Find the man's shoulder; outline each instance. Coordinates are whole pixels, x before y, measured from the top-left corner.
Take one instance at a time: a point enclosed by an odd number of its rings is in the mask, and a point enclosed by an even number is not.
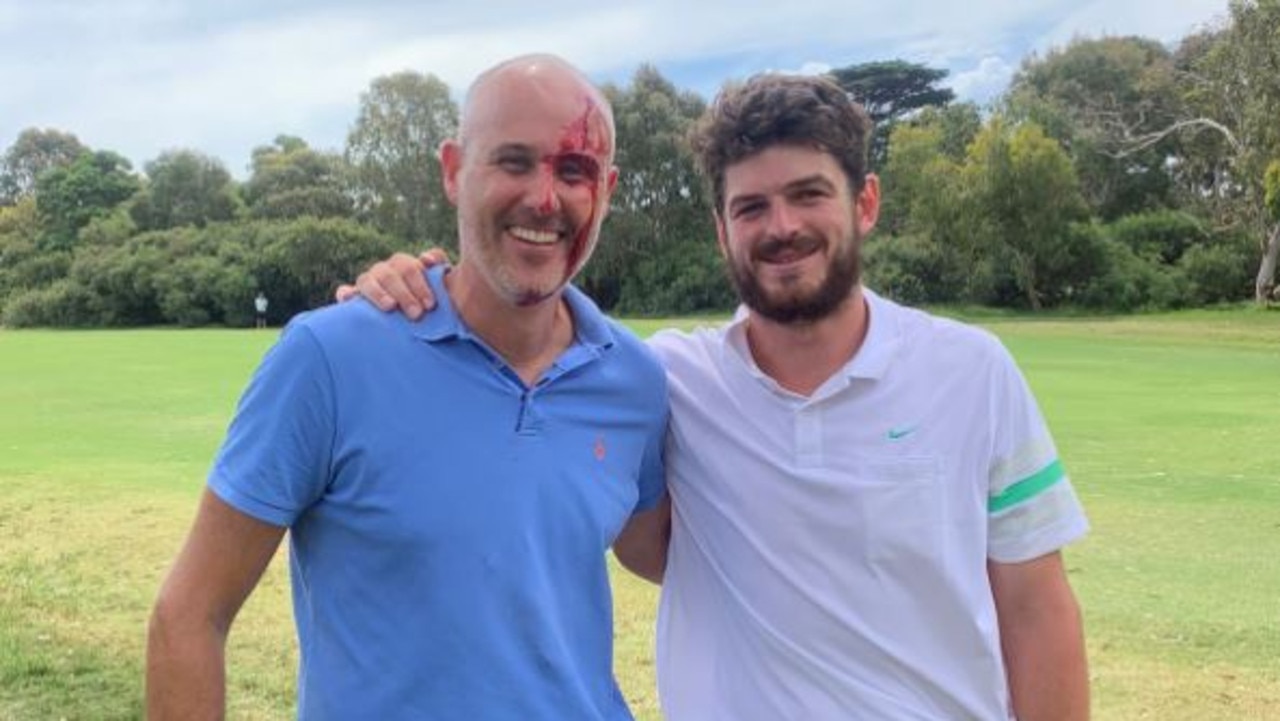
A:
[[[647,339],[648,347],[668,366],[672,363],[704,357],[721,347],[725,341],[728,325],[722,324],[717,326],[698,326],[687,330],[672,328],[659,330]]]
[[[657,357],[647,345],[630,329],[619,321],[605,314],[590,297],[574,286],[569,286],[566,291],[566,298],[579,325],[579,341],[591,345],[608,347],[607,353],[614,363],[620,362],[635,366],[636,371],[661,377],[665,375]]]
[[[400,314],[383,312],[364,299],[360,298],[330,305],[300,313],[290,320],[287,327],[288,332],[304,332],[313,337],[318,344],[328,352],[340,353],[396,336],[407,332],[410,322]]]
[[[638,337],[635,332],[617,320],[602,315],[602,324],[611,335],[608,357],[625,364],[630,372],[638,374],[645,383],[665,383],[665,370],[658,356],[649,345]]]
[[[967,357],[984,358],[1003,355],[1007,353],[1002,343],[994,333],[977,325],[917,308],[903,305],[884,297],[872,295],[872,324],[876,322],[877,311],[881,319],[894,327],[897,334],[907,347],[945,362],[953,362]]]

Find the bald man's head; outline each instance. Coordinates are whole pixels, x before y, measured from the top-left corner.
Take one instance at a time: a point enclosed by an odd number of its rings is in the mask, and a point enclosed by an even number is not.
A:
[[[549,54],[529,54],[506,60],[484,71],[472,82],[463,104],[458,139],[464,144],[475,131],[476,125],[488,122],[495,103],[499,105],[513,101],[510,95],[512,87],[521,87],[524,91],[563,97],[576,97],[580,99],[584,109],[597,116],[606,139],[609,161],[613,158],[615,131],[611,106],[601,91],[577,68],[560,57]]]
[[[580,269],[595,247],[618,174],[613,164],[615,140],[612,112],[605,97],[581,72],[560,58],[547,55],[528,55],[505,61],[476,78],[464,103],[459,139],[445,142],[440,152],[447,194],[458,210],[459,242],[463,257],[459,270],[469,265],[488,279],[488,285],[516,304],[536,303],[555,296]]]

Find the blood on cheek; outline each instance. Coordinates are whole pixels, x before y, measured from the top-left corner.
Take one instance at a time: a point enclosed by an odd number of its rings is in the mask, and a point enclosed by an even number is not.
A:
[[[538,172],[541,177],[541,196],[538,200],[538,210],[543,213],[554,213],[558,187],[562,184],[568,186],[571,191],[584,187],[590,189],[592,194],[593,206],[600,177],[601,163],[595,158],[585,154],[576,152],[563,152],[542,157],[539,162]]]
[[[553,178],[573,177],[573,184],[585,185],[591,195],[590,210],[585,219],[579,226],[569,253],[565,282],[575,272],[587,250],[589,237],[596,223],[602,167],[601,159],[607,157],[609,147],[607,127],[604,118],[594,97],[584,96],[584,112],[565,128],[559,144],[559,152],[542,159]],[[541,201],[547,213],[554,207],[554,183],[548,185],[548,193]]]
[[[580,223],[570,248],[568,260],[565,270],[564,282],[568,281],[572,275],[577,270],[583,256],[586,252],[590,235],[596,224],[599,188],[599,164],[592,159],[583,158],[580,156],[579,160],[590,160],[589,170],[584,164],[584,184],[590,195],[589,211],[584,220]]]

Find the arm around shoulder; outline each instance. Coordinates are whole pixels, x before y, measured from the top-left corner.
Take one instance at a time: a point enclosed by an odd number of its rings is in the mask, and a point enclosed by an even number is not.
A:
[[[1088,671],[1080,609],[1067,578],[1060,553],[1056,551],[1024,562],[1012,563],[989,562],[989,577],[996,606],[1004,656],[1015,715],[1019,721],[1087,721],[1090,711]]]
[[[157,721],[167,719],[222,719],[225,712],[225,641],[234,617],[259,580],[279,544],[286,529],[258,521],[228,505],[209,490],[205,491],[189,537],[161,589],[149,623],[146,671],[147,718]]]

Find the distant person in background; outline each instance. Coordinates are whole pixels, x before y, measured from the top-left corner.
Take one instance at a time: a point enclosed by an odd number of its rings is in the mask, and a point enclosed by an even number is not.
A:
[[[255,297],[254,302],[256,321],[256,328],[261,329],[266,327],[266,314],[268,309],[269,301],[263,292],[259,291]]]
[[[1089,717],[1089,686],[1080,613],[1059,550],[1085,533],[1088,525],[1033,396],[1008,351],[988,332],[901,306],[861,286],[861,245],[876,223],[880,201],[879,180],[865,170],[870,121],[837,85],[823,78],[767,74],[725,88],[701,119],[693,137],[694,152],[712,192],[718,243],[744,307],[724,327],[691,333],[661,332],[649,341],[667,367],[672,407],[666,458],[674,519],[665,570],[657,633],[658,692],[668,721],[776,721],[784,719],[895,721],[1081,721]],[[360,275],[359,291],[386,309],[431,307],[419,260],[402,253]],[[662,547],[665,537],[644,537]]]
[[[482,74],[466,97],[459,136],[439,148],[447,197],[457,208],[461,262],[453,270],[436,269],[429,279],[440,303],[436,312],[416,323],[356,302],[296,316],[264,360],[244,395],[210,475],[194,527],[159,595],[150,625],[147,665],[147,711],[150,719],[221,719],[225,714],[224,649],[232,622],[288,530],[293,601],[299,641],[298,714],[299,719],[427,719],[553,721],[628,721],[633,718],[613,676],[613,624],[606,551],[635,564],[627,541],[650,519],[664,523],[662,450],[667,412],[665,377],[656,359],[632,334],[608,319],[569,283],[593,252],[615,183],[613,114],[605,98],[576,69],[556,57],[515,58]]]

